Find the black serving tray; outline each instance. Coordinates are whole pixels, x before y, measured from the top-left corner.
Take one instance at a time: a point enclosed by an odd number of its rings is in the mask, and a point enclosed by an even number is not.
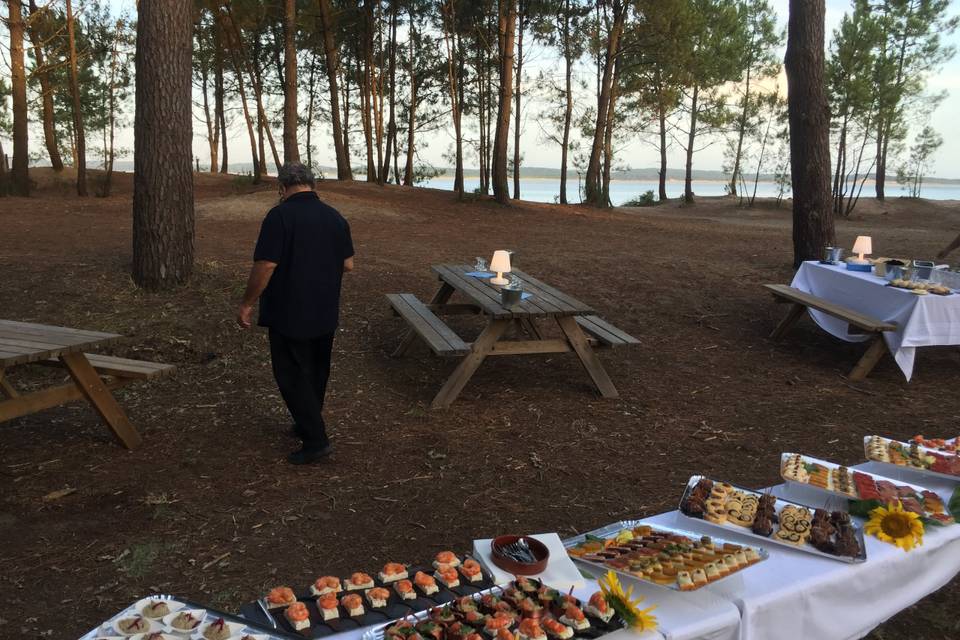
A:
[[[363,597],[365,613],[360,616],[350,617],[342,606],[338,607],[340,615],[337,619],[325,621],[317,604],[318,596],[313,595],[308,589],[298,594],[298,601],[305,603],[310,615],[310,627],[301,631],[295,630],[283,614],[284,608],[277,608],[266,611],[262,600],[243,605],[240,610],[244,619],[256,621],[261,626],[282,631],[285,636],[296,638],[321,638],[348,631],[381,625],[452,602],[463,596],[472,596],[495,586],[494,578],[482,568],[483,580],[468,584],[464,583],[449,590],[438,581],[439,592],[427,596],[414,584],[414,588],[419,597],[414,600],[402,600],[393,587],[393,583],[385,584],[379,579],[379,573],[373,574],[375,587],[385,587],[391,594],[386,607],[373,609],[365,597],[365,590],[351,591]],[[432,566],[408,567],[409,580],[413,581],[413,576],[419,571],[432,575],[435,570]],[[337,594],[338,599],[351,592],[343,591]]]

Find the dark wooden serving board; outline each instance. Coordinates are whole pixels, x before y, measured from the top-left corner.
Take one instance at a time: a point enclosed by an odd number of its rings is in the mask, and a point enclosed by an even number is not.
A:
[[[427,596],[414,584],[418,598],[414,600],[402,600],[393,588],[393,583],[385,584],[379,579],[379,574],[374,578],[375,586],[387,588],[391,594],[386,607],[373,609],[364,595],[366,590],[355,590],[364,600],[364,615],[350,617],[342,606],[338,607],[340,617],[325,622],[317,604],[318,596],[314,596],[308,589],[298,595],[298,600],[305,604],[310,614],[311,627],[297,632],[283,614],[284,608],[271,609],[270,613],[278,628],[284,635],[302,638],[321,638],[351,630],[379,625],[444,604],[455,601],[459,597],[472,595],[496,585],[492,576],[484,570],[482,582],[467,584],[461,573],[461,585],[449,590],[438,582],[439,592]],[[257,601],[242,606],[240,612],[243,617],[269,629],[272,625]],[[430,567],[408,567],[409,580],[413,583],[413,577],[419,570],[432,576],[435,569]],[[351,591],[344,591],[337,594],[338,600]]]

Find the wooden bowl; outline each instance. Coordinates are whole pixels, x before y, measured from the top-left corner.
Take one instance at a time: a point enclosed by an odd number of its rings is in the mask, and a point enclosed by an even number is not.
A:
[[[545,570],[549,560],[549,549],[540,541],[530,536],[505,535],[495,538],[491,543],[491,559],[495,565],[511,574],[527,576],[541,573]],[[526,542],[537,561],[533,563],[525,563],[519,562],[501,552],[500,548],[514,543],[522,539]]]

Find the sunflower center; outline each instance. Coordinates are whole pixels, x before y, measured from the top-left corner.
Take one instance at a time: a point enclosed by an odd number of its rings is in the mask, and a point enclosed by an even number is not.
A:
[[[904,515],[896,513],[891,513],[884,517],[881,523],[881,528],[884,533],[892,538],[900,538],[912,535],[911,519]]]

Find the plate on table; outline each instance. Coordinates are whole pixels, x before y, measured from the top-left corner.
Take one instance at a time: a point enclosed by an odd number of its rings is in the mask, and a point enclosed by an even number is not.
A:
[[[954,518],[949,514],[942,498],[936,493],[924,487],[895,480],[804,455],[784,452],[781,459],[781,477],[790,484],[807,486],[822,492],[850,500],[875,500],[882,503],[888,503],[899,500],[904,507],[941,526],[955,524]]]
[[[178,611],[175,611],[163,617],[162,621],[165,626],[164,631],[182,636],[186,636],[191,635],[198,630],[203,623],[208,611],[204,609],[195,609],[183,608]],[[184,629],[174,626],[174,623],[180,615],[189,615],[197,621],[190,629]]]
[[[896,468],[909,470],[923,475],[960,482],[960,455],[935,451],[922,447],[917,442],[905,443],[874,435],[864,437],[864,451],[868,460]]]
[[[137,601],[133,606],[136,611],[148,619],[161,621],[167,614],[177,612],[187,606],[183,603],[170,597],[148,597]],[[151,615],[145,612],[145,608],[152,603],[158,603],[160,602],[164,603],[168,611],[159,616]]]
[[[638,520],[623,520],[563,541],[564,546],[574,562],[604,571],[611,570],[624,576],[675,591],[695,590],[707,584],[712,584],[769,558],[767,550],[734,543],[715,537],[659,525],[648,525]],[[680,570],[691,574],[698,569],[704,570],[706,581],[681,588],[678,577]],[[673,568],[663,568],[658,557],[663,550],[669,553],[674,561]],[[714,565],[712,570],[708,572],[707,565]]]
[[[163,625],[158,621],[148,619],[136,612],[131,610],[124,615],[117,617],[112,623],[111,627],[117,635],[128,638],[143,634],[163,631]],[[131,632],[124,629],[124,622],[135,618],[139,619],[146,628],[139,628]]]
[[[719,529],[746,536],[772,544],[843,562],[858,563],[867,561],[862,528],[856,525],[846,511],[828,511],[777,498],[770,493],[750,490],[727,483],[717,482],[703,476],[695,475],[690,478],[680,502],[679,510],[685,517],[703,521]],[[769,511],[767,518],[762,515],[763,511]]]

